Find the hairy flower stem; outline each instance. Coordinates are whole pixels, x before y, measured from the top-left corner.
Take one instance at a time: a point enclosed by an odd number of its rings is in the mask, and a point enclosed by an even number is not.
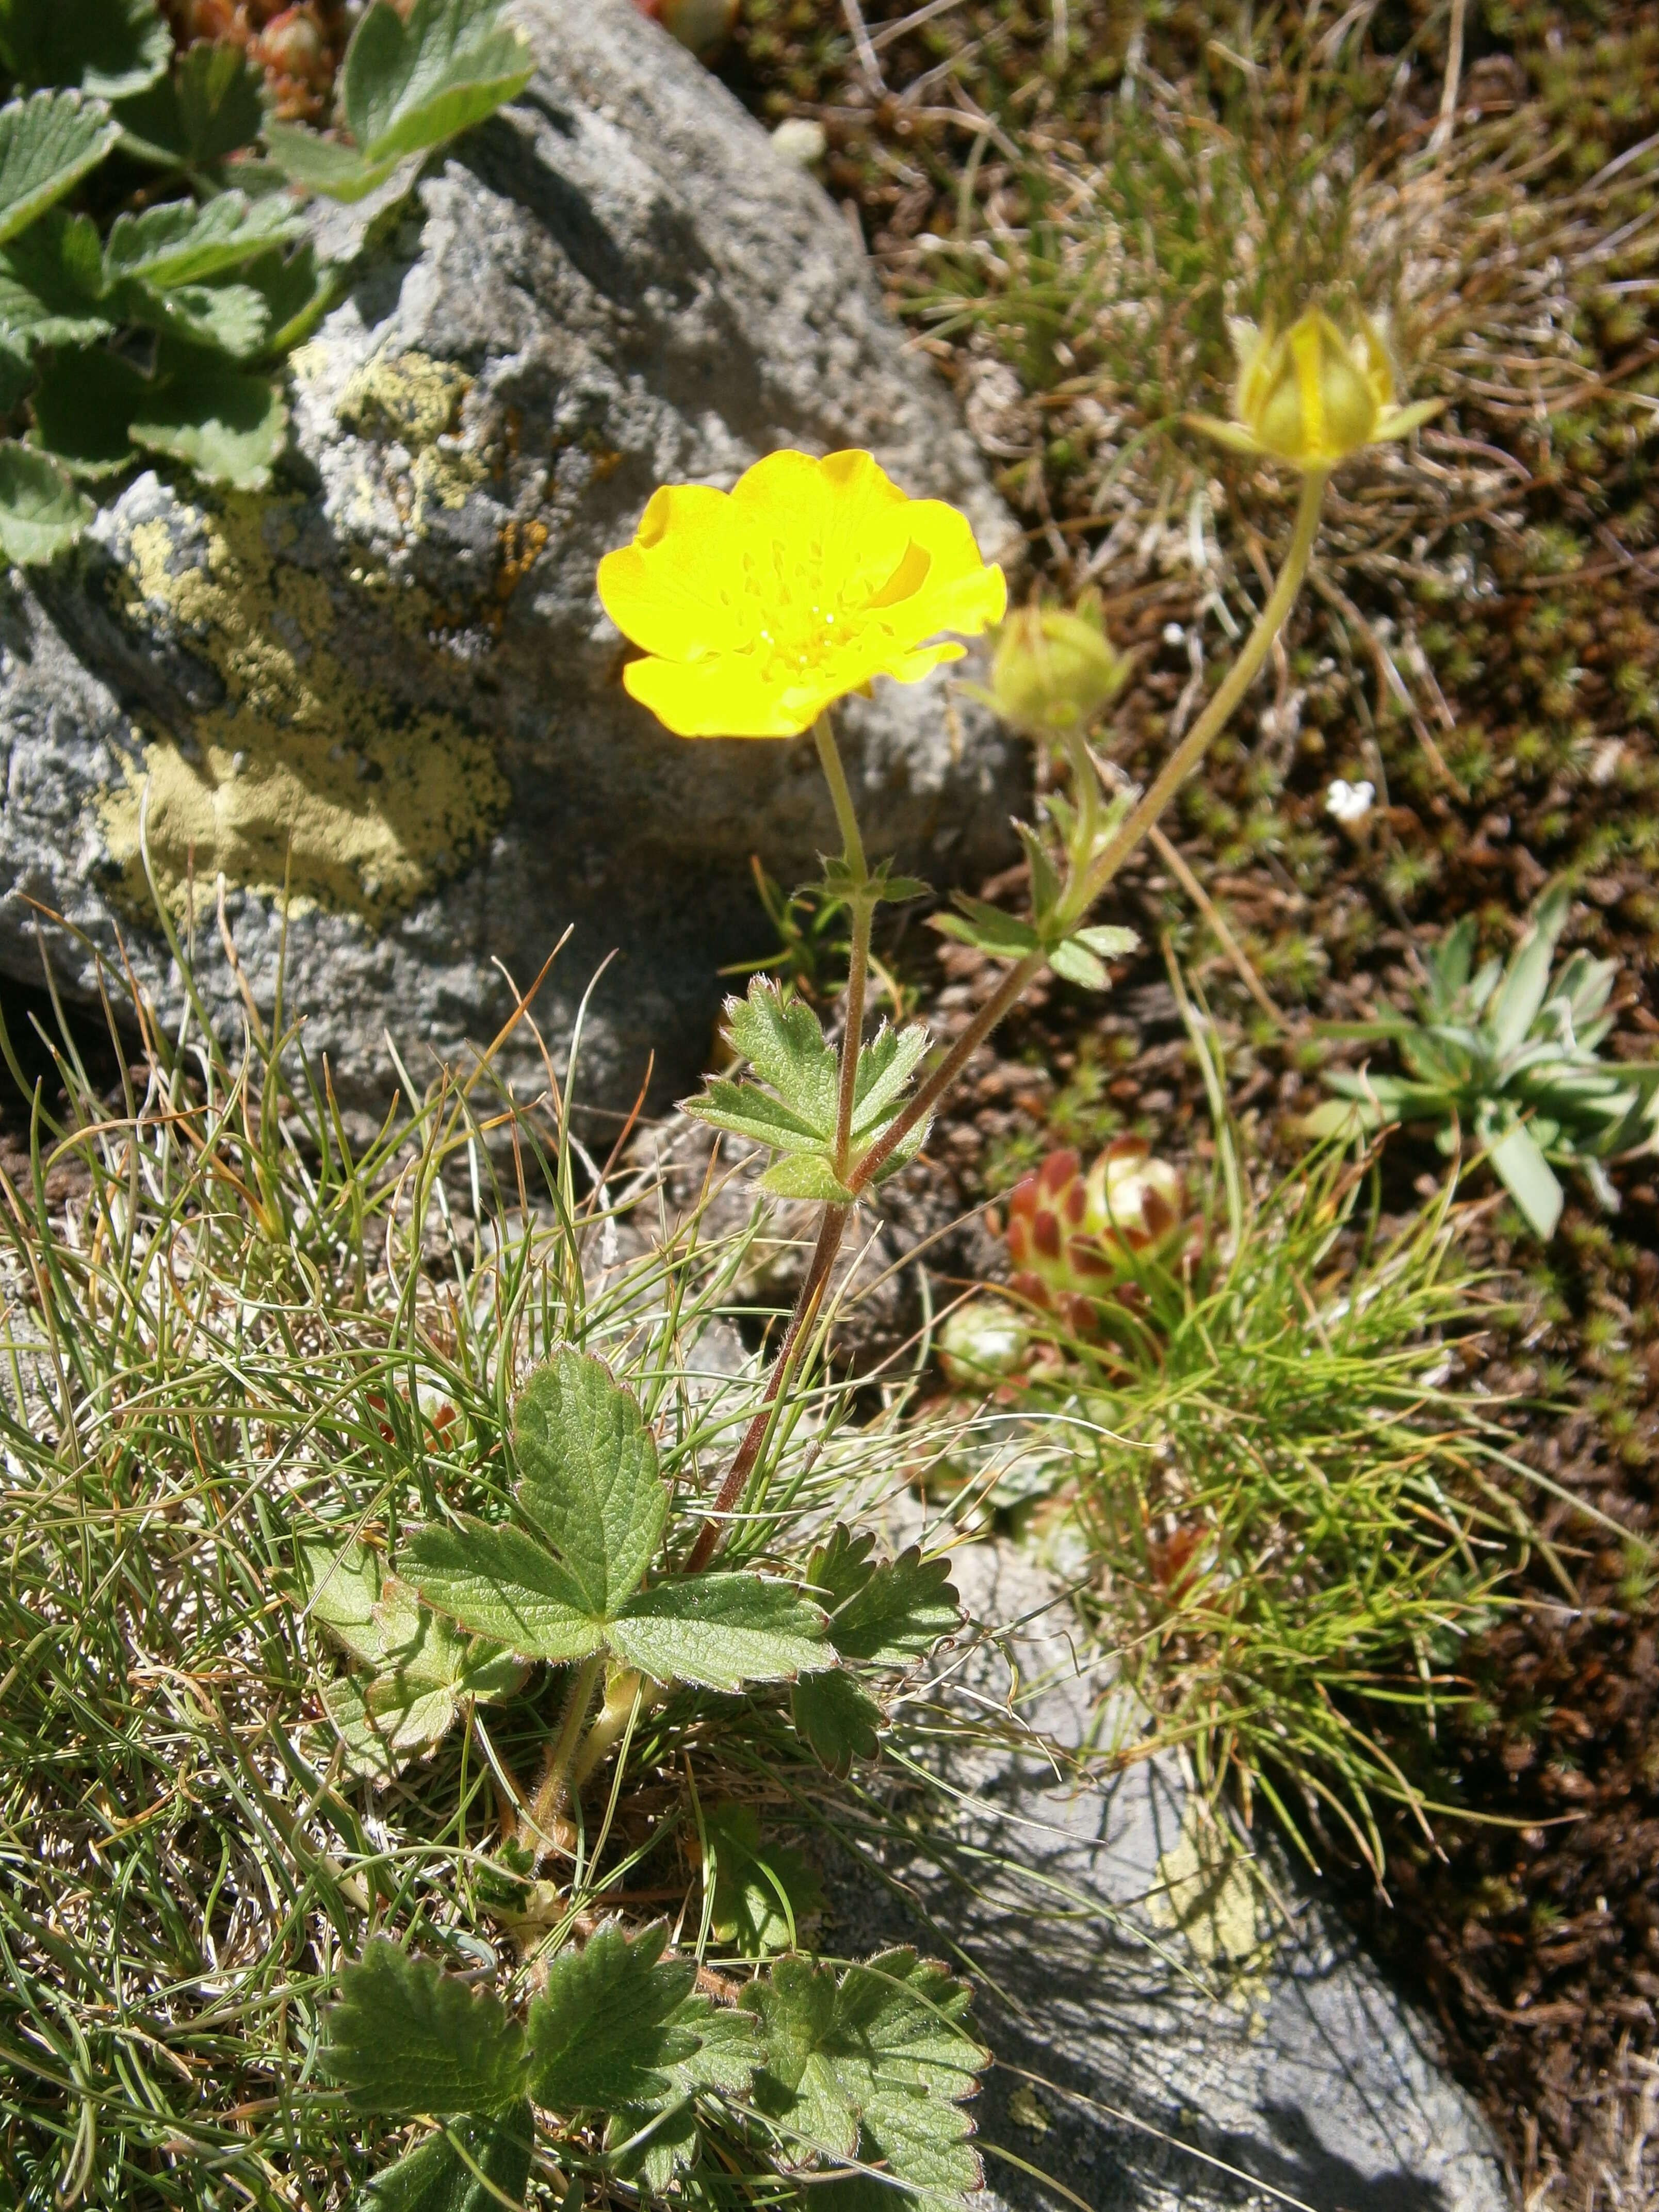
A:
[[[849,901],[852,927],[850,956],[839,1071],[833,1160],[836,1175],[845,1176],[848,1162],[859,1050],[861,1039],[874,903],[857,888],[868,881],[868,869],[854,808],[828,712],[819,714],[814,727],[815,740],[843,839],[843,866],[854,887]]]
[[[718,1540],[721,1518],[734,1508],[756,1464],[770,1423],[773,1408],[793,1368],[799,1342],[816,1314],[842,1240],[849,1211],[847,1206],[828,1206],[824,1210],[817,1245],[777,1358],[769,1376],[760,1407],[751,1420],[686,1563],[684,1572],[694,1575],[706,1566]]]
[[[559,1730],[549,1751],[544,1770],[532,1803],[520,1821],[518,1841],[539,1859],[554,1844],[560,1807],[569,1780],[571,1766],[604,1663],[602,1656],[597,1655],[582,1662],[577,1668],[568,1694]]]
[[[1327,476],[1305,475],[1291,543],[1276,584],[1241,653],[1207,707],[1140,799],[1086,867],[1073,866],[1058,908],[1068,928],[1079,926],[1101,892],[1154,826],[1237,707],[1285,624],[1305,577],[1317,531]],[[848,1206],[825,1206],[817,1247],[764,1395],[687,1562],[688,1573],[705,1567],[718,1540],[718,1518],[733,1508],[758,1458],[772,1415],[806,1326],[817,1310],[851,1214]],[[952,1085],[979,1048],[1047,966],[1047,953],[1037,950],[1013,966],[900,1115],[844,1178],[854,1196],[870,1185],[894,1151]],[[844,775],[825,716],[814,731],[850,859],[861,873],[865,861]],[[842,1088],[846,1086],[850,1034],[843,1042]],[[1079,793],[1080,803],[1094,781],[1091,765]]]
[[[1323,473],[1305,475],[1292,539],[1276,584],[1249,639],[1214,696],[1147,790],[1084,872],[1074,876],[1059,902],[1058,915],[1068,928],[1080,924],[1100,894],[1158,822],[1182,784],[1195,769],[1247,691],[1287,619],[1306,574],[1316,534],[1327,477]],[[908,1103],[847,1179],[856,1194],[879,1172],[886,1159],[953,1083],[977,1048],[1021,997],[1047,963],[1040,951],[1018,962]]]

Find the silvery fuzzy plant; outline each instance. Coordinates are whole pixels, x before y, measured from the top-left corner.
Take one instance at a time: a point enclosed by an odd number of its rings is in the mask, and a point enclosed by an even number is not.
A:
[[[1571,888],[1559,882],[1546,890],[1507,964],[1492,958],[1474,969],[1477,924],[1465,915],[1425,957],[1425,981],[1410,1013],[1391,1007],[1370,1022],[1328,1026],[1325,1035],[1393,1044],[1407,1074],[1328,1071],[1323,1079],[1339,1097],[1307,1118],[1310,1133],[1329,1134],[1351,1126],[1372,1130],[1392,1122],[1437,1124],[1437,1147],[1449,1157],[1468,1139],[1492,1165],[1535,1235],[1547,1240],[1559,1222],[1565,1195],[1557,1169],[1582,1172],[1601,1206],[1616,1211],[1620,1200],[1603,1163],[1652,1148],[1659,1136],[1659,1064],[1603,1060],[1598,1052],[1614,1026],[1607,1008],[1618,966],[1577,949],[1555,967],[1554,952],[1571,915]]]
[[[738,1698],[787,1699],[798,1740],[836,1774],[880,1750],[884,1680],[931,1650],[957,1618],[942,1564],[910,1554],[878,1565],[869,1536],[830,1528],[795,1578],[724,1564],[766,1518],[770,1485],[807,1397],[837,1254],[860,1200],[916,1156],[935,1108],[993,1027],[1048,967],[1082,988],[1104,988],[1133,933],[1092,917],[1102,894],[1206,754],[1281,632],[1310,563],[1330,471],[1372,440],[1405,435],[1425,411],[1396,409],[1387,349],[1370,325],[1347,337],[1316,312],[1284,336],[1250,334],[1231,429],[1300,477],[1296,517],[1280,574],[1231,668],[1145,793],[1126,793],[1091,748],[1127,671],[1094,607],[1022,610],[1000,628],[989,696],[1012,725],[1053,750],[1062,774],[1037,823],[1017,825],[1030,867],[1027,915],[962,897],[938,925],[1005,966],[998,989],[946,1050],[918,1025],[865,1036],[872,927],[878,907],[926,890],[867,855],[830,710],[878,677],[914,683],[1006,615],[1006,585],[955,508],[905,495],[867,453],[769,454],[725,492],[702,484],[659,487],[629,544],[599,564],[599,599],[641,655],[623,669],[626,690],[681,738],[791,740],[811,731],[842,842],[819,889],[848,916],[849,976],[837,1043],[811,1009],[763,977],[726,1010],[735,1073],[711,1083],[686,1110],[769,1154],[761,1188],[818,1206],[819,1230],[799,1297],[723,1475],[691,1508],[702,1524],[683,1553],[667,1541],[671,1503],[651,1426],[623,1379],[571,1343],[526,1382],[502,1445],[514,1480],[511,1515],[434,1510],[380,1562],[351,1544],[302,1563],[312,1607],[360,1666],[325,1692],[345,1759],[395,1768],[465,1711],[482,1742],[481,1703],[537,1694],[532,1666],[562,1669],[541,1775],[490,1877],[526,1955],[513,2009],[389,1942],[343,1970],[325,2063],[359,2106],[441,2124],[374,2188],[382,2204],[453,2207],[520,2203],[530,2172],[694,2192],[738,2142],[763,2148],[777,2175],[839,2168],[944,2212],[979,2179],[961,2104],[983,2058],[962,2025],[966,1990],[905,1950],[840,1972],[803,1954],[778,1856],[770,1860],[788,1945],[739,1985],[717,1972],[708,1987],[662,1927],[592,1923],[580,1903],[588,1835],[581,1793],[609,1780],[608,1836],[635,1732],[650,1714],[659,1772],[686,1761]],[[753,1856],[742,1829],[696,1811],[699,1851]]]

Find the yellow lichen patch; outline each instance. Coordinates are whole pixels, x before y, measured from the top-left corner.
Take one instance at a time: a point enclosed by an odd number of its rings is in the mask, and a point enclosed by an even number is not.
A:
[[[105,839],[137,903],[146,898],[138,845],[141,799],[151,863],[173,906],[182,912],[192,866],[198,902],[210,898],[216,877],[268,896],[281,895],[286,878],[296,899],[381,923],[477,857],[509,798],[488,743],[441,711],[406,709],[346,667],[330,646],[337,618],[326,583],[282,557],[283,509],[248,499],[203,516],[185,509],[134,529],[124,588],[131,616],[168,618],[224,680],[224,702],[196,720],[191,750],[167,734],[149,738],[124,786],[106,793],[98,808]]]
[[[1157,1864],[1157,1886],[1146,1903],[1156,1924],[1181,1932],[1198,1960],[1208,1969],[1245,1969],[1261,1950],[1255,1882],[1250,1863],[1220,1824],[1189,1800],[1184,1812],[1180,1836]]]
[[[416,454],[435,443],[440,436],[455,428],[460,404],[473,380],[457,365],[412,350],[395,356],[376,356],[352,375],[335,409],[338,420],[361,434],[398,440]]]
[[[455,436],[462,402],[473,380],[457,365],[412,350],[398,356],[376,356],[352,375],[335,409],[338,420],[363,436],[402,445],[410,456],[406,489],[393,492],[409,529],[420,534],[429,501],[453,510],[461,508],[469,492],[491,473],[485,463]],[[372,512],[373,487],[362,486]]]

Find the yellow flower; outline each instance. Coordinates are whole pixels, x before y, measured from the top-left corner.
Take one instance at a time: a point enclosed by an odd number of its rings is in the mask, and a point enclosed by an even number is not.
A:
[[[972,636],[1002,617],[1007,593],[1000,568],[983,563],[965,517],[944,502],[907,498],[865,451],[842,452],[821,459],[785,450],[750,468],[729,494],[701,486],[665,486],[651,497],[631,545],[608,554],[599,565],[599,596],[617,626],[649,656],[624,668],[626,689],[679,736],[789,738],[806,729],[830,703],[884,674],[909,684],[963,652],[957,643],[927,642],[946,631]]]
[[[1326,472],[1366,444],[1400,438],[1440,410],[1443,401],[1396,406],[1395,371],[1385,339],[1376,325],[1362,315],[1356,332],[1347,337],[1320,310],[1309,310],[1283,335],[1239,319],[1231,327],[1240,365],[1234,400],[1235,422],[1191,415],[1188,422],[1234,449],[1254,455],[1272,455],[1308,473]]]

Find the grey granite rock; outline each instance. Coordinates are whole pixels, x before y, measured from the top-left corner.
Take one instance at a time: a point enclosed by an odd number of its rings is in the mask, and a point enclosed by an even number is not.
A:
[[[38,978],[38,907],[66,918],[45,933],[60,980],[84,998],[121,932],[148,986],[167,989],[168,959],[147,911],[143,856],[181,920],[192,907],[209,1004],[232,1024],[241,1016],[211,911],[216,876],[254,996],[268,1010],[276,988],[282,884],[291,883],[286,990],[344,1097],[370,1103],[382,1090],[387,1029],[418,1083],[465,1037],[488,1039],[537,971],[568,922],[575,928],[537,1008],[556,1040],[599,963],[618,950],[586,1027],[586,1096],[629,1102],[654,1048],[662,1086],[687,1080],[706,1050],[720,990],[715,968],[766,943],[748,860],[797,881],[834,836],[810,744],[684,743],[669,737],[620,690],[621,642],[597,605],[593,569],[664,478],[728,482],[769,449],[868,445],[906,487],[963,503],[993,554],[1010,529],[944,392],[882,311],[854,237],[826,198],[692,59],[623,0],[520,0],[538,70],[524,97],[470,136],[406,200],[316,216],[327,249],[355,259],[345,297],[295,362],[292,451],[270,497],[222,501],[143,475],[105,511],[79,558],[48,574],[0,585],[0,968]],[[1024,772],[1017,746],[936,682],[848,712],[848,748],[872,842],[942,883],[997,863]],[[520,1031],[501,1061],[516,1084],[540,1086],[539,1048]]]
[[[1385,1984],[1327,1904],[1269,1850],[1255,1862],[1212,1856],[1179,1763],[1164,1755],[1125,1767],[1103,1791],[1060,1784],[1043,1742],[1074,1747],[1103,1725],[1133,1734],[1135,1718],[1104,1664],[1093,1667],[1054,1577],[1002,1541],[983,1541],[957,1552],[956,1581],[975,1620],[1004,1624],[1003,1634],[945,1662],[977,1696],[1016,1707],[1032,1732],[1029,1756],[951,1754],[948,1778],[963,1797],[943,1869],[896,1842],[887,1869],[910,1894],[909,1908],[852,1862],[836,1864],[830,1880],[835,1946],[857,1954],[896,1939],[951,1949],[979,1984],[975,2016],[997,2058],[975,2111],[987,2170],[987,2204],[1056,2212],[1069,2200],[1100,2212],[1261,2212],[1286,2203],[1317,2212],[1502,2212],[1511,2202],[1494,2147],[1474,2104],[1440,2069],[1426,2027]],[[1003,2150],[1052,2179],[1058,2189],[997,2154]]]

